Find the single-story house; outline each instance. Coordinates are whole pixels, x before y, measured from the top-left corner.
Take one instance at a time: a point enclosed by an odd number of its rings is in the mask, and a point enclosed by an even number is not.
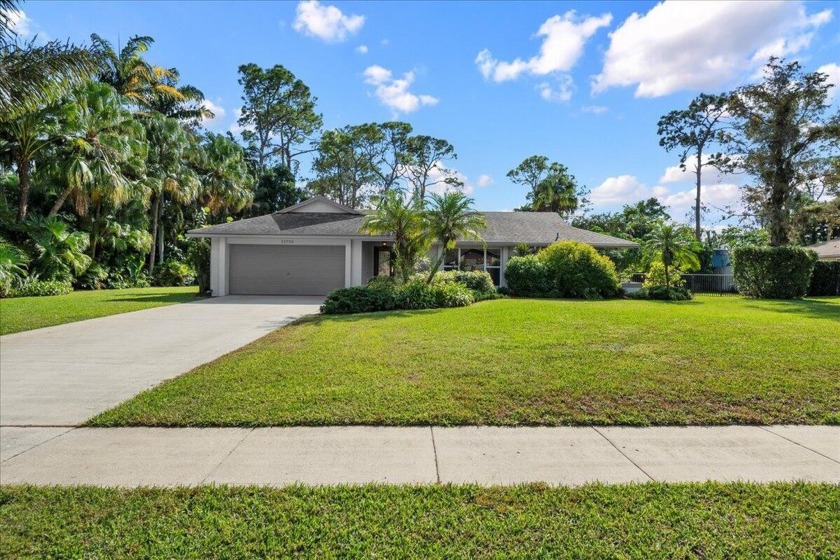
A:
[[[807,247],[817,253],[819,260],[840,260],[840,239],[835,239],[815,244]]]
[[[273,214],[190,230],[187,236],[211,239],[211,262],[210,285],[214,297],[231,294],[250,295],[324,295],[335,289],[365,284],[374,276],[393,274],[392,237],[370,235],[361,231],[366,213],[337,203],[323,197],[317,196]],[[638,248],[636,243],[573,227],[554,212],[483,212],[487,225],[482,233],[483,243],[472,240],[459,241],[457,250],[447,253],[443,269],[486,270],[498,286],[505,286],[504,269],[517,244],[525,243],[534,247],[544,247],[558,240],[577,240],[604,249]],[[437,256],[439,248],[433,246],[432,251]]]

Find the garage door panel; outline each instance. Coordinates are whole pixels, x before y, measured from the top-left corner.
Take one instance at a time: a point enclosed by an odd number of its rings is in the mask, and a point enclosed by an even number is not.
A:
[[[291,246],[230,244],[229,249],[229,282],[231,294],[246,295],[323,295],[345,286],[345,246]]]

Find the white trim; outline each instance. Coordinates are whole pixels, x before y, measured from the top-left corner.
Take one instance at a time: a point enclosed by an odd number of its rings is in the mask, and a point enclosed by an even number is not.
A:
[[[360,240],[351,240],[351,279],[350,286],[358,286],[362,284],[362,273],[363,251],[363,242]]]
[[[352,287],[352,244],[349,239],[345,244],[345,287]]]
[[[274,236],[270,236],[226,237],[227,244],[247,244],[284,245],[291,246],[298,245],[303,246],[324,245],[347,246],[351,243],[350,239],[342,237],[326,237],[322,238],[308,237]]]

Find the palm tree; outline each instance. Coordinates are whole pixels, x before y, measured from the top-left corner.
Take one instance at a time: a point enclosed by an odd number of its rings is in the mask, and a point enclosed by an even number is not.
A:
[[[15,167],[19,182],[19,196],[17,216],[17,222],[22,223],[27,216],[31,186],[31,178],[35,157],[60,139],[60,129],[57,112],[53,106],[36,111],[27,113],[11,121],[0,122],[0,154],[13,163]]]
[[[122,104],[122,99],[110,85],[99,83],[91,83],[78,91],[72,100],[63,107],[63,149],[58,150],[58,165],[66,187],[57,198],[48,216],[55,216],[61,209],[67,199],[72,196],[76,212],[81,216],[85,216],[92,200],[105,200],[117,206],[137,194],[130,179],[126,177],[126,169],[133,169],[136,175],[143,169],[146,150],[142,127]]]
[[[249,171],[243,148],[231,139],[219,134],[208,133],[201,147],[198,169],[202,186],[204,205],[209,208],[210,213],[214,215],[223,210],[228,209],[238,212],[253,202],[253,179]]]
[[[112,86],[115,90],[142,109],[151,109],[159,99],[182,101],[187,98],[171,82],[177,82],[178,76],[175,70],[151,65],[142,56],[154,42],[154,38],[147,36],[133,36],[118,53],[109,42],[96,34],[91,34],[92,47],[104,64],[98,80]]]
[[[146,131],[146,138],[149,149],[146,165],[147,173],[147,184],[151,192],[151,234],[153,242],[149,259],[149,274],[154,273],[155,257],[159,255],[161,262],[163,258],[163,230],[159,226],[166,195],[176,202],[192,202],[200,195],[201,184],[192,164],[196,157],[196,139],[175,120],[158,115],[143,120]]]
[[[425,216],[428,235],[439,242],[441,247],[440,255],[431,268],[428,278],[426,283],[431,283],[434,277],[444,260],[447,252],[456,248],[457,239],[470,239],[481,240],[480,231],[487,226],[484,216],[472,209],[473,200],[458,192],[449,192],[441,195],[433,194],[429,197],[429,204]]]
[[[98,57],[86,48],[58,41],[51,41],[43,45],[36,45],[32,42],[4,41],[0,49],[0,123],[6,123],[37,111],[54,102],[95,75],[98,68]]]
[[[697,268],[701,265],[694,249],[696,242],[693,232],[687,227],[660,222],[645,239],[645,249],[661,259],[664,267],[666,285],[670,288],[670,269],[674,266],[692,268]]]
[[[197,126],[205,119],[212,119],[216,115],[204,105],[205,98],[202,91],[191,85],[178,86],[179,74],[176,68],[168,69],[169,76],[164,77],[161,82],[173,88],[179,93],[181,97],[175,97],[169,94],[170,89],[163,92],[155,92],[148,108],[161,114],[192,126]],[[139,116],[145,116],[144,112]]]
[[[46,280],[57,280],[68,281],[84,272],[90,265],[93,259],[85,253],[89,245],[89,237],[87,233],[78,231],[72,232],[67,223],[57,218],[33,218],[27,221],[27,229],[34,246],[37,255],[32,264],[32,272],[39,278]]]
[[[362,230],[373,235],[393,235],[396,266],[403,282],[407,282],[420,258],[428,248],[428,237],[425,235],[423,213],[415,203],[406,199],[403,193],[395,189],[389,189],[375,199],[375,210],[365,218]]]
[[[26,254],[17,247],[0,236],[0,296],[5,296],[10,289],[15,287],[19,283],[21,278],[25,276],[29,261]]]
[[[566,218],[579,207],[580,203],[578,196],[578,187],[574,176],[568,173],[568,169],[561,164],[553,163],[549,168],[548,174],[543,180],[539,182],[533,195],[532,205],[533,211],[546,211],[555,212]]]

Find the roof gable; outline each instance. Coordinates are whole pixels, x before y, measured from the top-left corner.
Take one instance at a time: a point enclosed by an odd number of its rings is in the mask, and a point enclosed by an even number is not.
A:
[[[340,204],[322,196],[314,196],[302,202],[279,211],[280,214],[289,213],[329,213],[344,214],[361,215],[362,212],[344,205]]]

